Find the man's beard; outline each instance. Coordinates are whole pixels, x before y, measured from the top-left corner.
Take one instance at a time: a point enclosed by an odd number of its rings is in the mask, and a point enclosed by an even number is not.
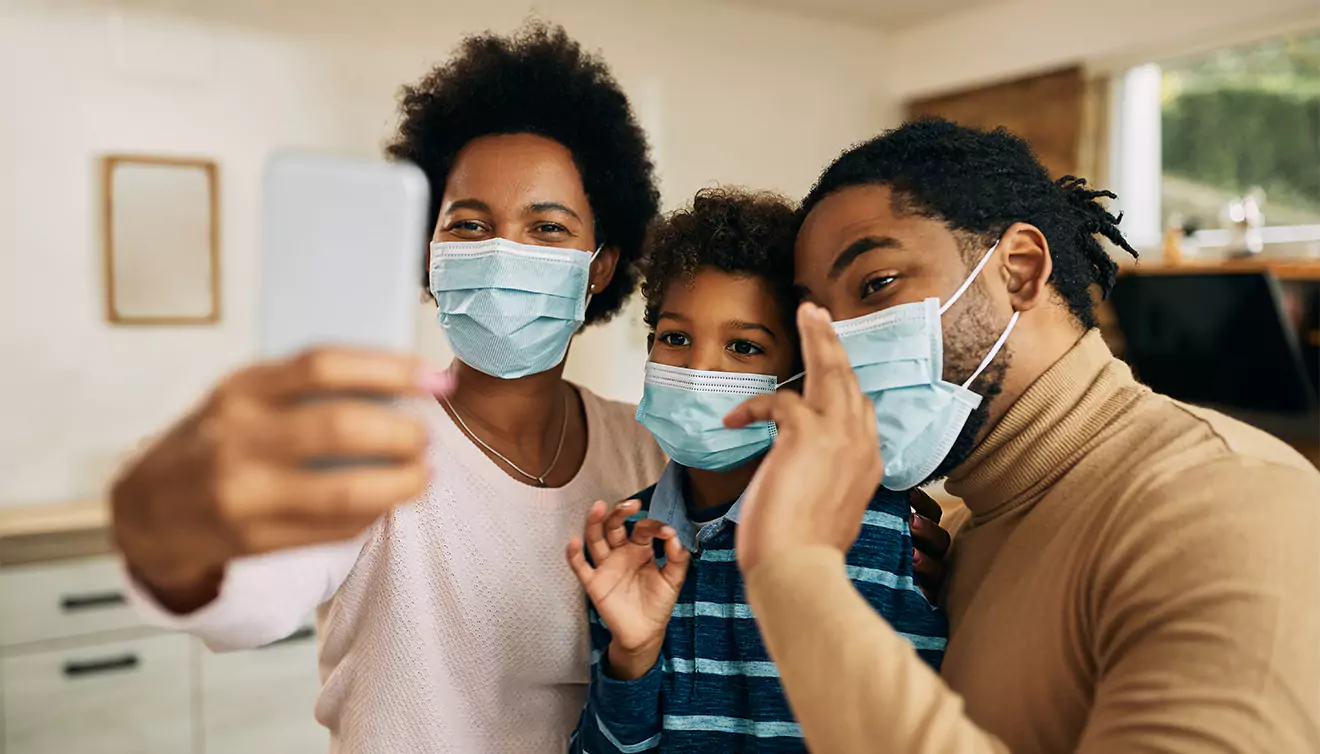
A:
[[[993,347],[1007,325],[998,321],[987,297],[979,284],[973,286],[964,294],[967,304],[955,320],[942,327],[944,335],[944,381],[960,384],[970,376]],[[968,389],[982,397],[980,404],[970,414],[946,456],[922,485],[945,478],[969,457],[979,443],[981,432],[989,422],[989,406],[999,394],[1012,357],[1011,349],[1006,343]]]

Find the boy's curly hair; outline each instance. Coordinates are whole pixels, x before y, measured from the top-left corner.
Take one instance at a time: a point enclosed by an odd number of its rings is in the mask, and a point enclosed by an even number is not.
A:
[[[776,194],[737,188],[718,188],[699,191],[689,206],[672,213],[654,225],[641,261],[646,324],[654,331],[666,291],[675,281],[691,281],[700,268],[706,267],[762,279],[773,292],[786,319],[786,329],[794,333],[793,314],[797,301],[794,284],[793,250],[797,226],[796,210],[786,199]]]

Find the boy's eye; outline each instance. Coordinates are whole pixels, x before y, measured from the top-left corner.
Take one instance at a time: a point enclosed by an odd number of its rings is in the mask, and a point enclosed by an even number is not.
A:
[[[759,355],[764,353],[764,349],[751,341],[743,340],[735,340],[730,343],[728,347],[733,353],[743,356]]]
[[[885,275],[880,275],[868,279],[863,282],[861,294],[862,298],[864,299],[877,293],[897,279],[893,276]]]
[[[663,334],[659,336],[659,340],[666,345],[673,347],[683,347],[690,344],[689,340],[686,334],[680,332],[672,331]]]

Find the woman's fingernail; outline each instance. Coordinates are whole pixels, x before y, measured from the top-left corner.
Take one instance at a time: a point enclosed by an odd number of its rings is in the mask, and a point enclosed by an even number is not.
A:
[[[422,388],[432,395],[440,395],[448,393],[454,385],[454,377],[448,370],[437,371],[430,368],[424,368],[418,380]]]

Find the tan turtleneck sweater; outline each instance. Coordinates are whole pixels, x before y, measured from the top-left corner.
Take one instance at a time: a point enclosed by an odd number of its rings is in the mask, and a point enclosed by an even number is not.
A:
[[[977,753],[1320,752],[1320,473],[1279,440],[1216,413],[1184,405],[1141,386],[1092,331],[1027,390],[946,485],[972,512],[949,554],[945,601],[952,633],[940,678],[851,590],[841,553],[822,547],[787,551],[747,575],[747,594],[810,746],[817,752]]]

